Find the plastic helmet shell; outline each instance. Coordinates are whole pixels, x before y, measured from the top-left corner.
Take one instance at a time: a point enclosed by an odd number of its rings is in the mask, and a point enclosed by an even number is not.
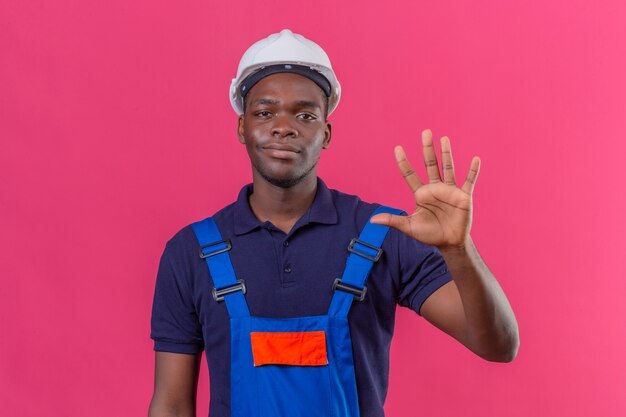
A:
[[[330,115],[336,108],[340,98],[341,88],[332,68],[329,57],[320,46],[300,35],[292,32],[288,29],[284,29],[279,33],[273,34],[255,43],[249,47],[240,60],[236,77],[232,81],[230,89],[230,100],[234,110],[239,115],[243,114],[243,101],[239,89],[241,82],[247,77],[258,70],[267,66],[281,64],[291,64],[304,65],[321,73],[330,82],[331,92],[328,102],[328,114]]]

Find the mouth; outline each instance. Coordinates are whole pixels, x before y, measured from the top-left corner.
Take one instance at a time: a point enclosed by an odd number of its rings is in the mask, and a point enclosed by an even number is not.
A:
[[[287,144],[270,144],[263,147],[263,150],[267,151],[270,156],[277,159],[295,159],[300,152],[297,148]]]
[[[300,152],[297,148],[291,145],[285,144],[270,144],[263,147],[263,149],[269,150],[273,150],[289,152],[298,153]]]

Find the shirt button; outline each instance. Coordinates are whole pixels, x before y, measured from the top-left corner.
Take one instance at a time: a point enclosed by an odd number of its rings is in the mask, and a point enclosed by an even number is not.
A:
[[[292,270],[293,269],[289,266],[287,266],[284,268],[284,272],[286,273],[290,273]]]
[[[283,242],[283,246],[285,247],[288,247],[289,246],[289,242],[290,241],[286,240]]]

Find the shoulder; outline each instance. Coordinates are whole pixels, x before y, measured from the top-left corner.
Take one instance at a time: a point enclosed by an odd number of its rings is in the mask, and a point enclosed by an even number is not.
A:
[[[358,196],[350,194],[334,189],[329,189],[333,202],[337,210],[339,221],[353,221],[358,225],[363,226],[376,209],[382,204],[365,202]]]
[[[195,223],[205,220],[207,218],[203,218],[191,222],[178,230],[176,233],[167,240],[164,251],[163,256],[168,262],[176,264],[180,262],[187,263],[190,257],[194,259],[198,252],[198,240],[192,226]],[[222,225],[232,224],[234,202],[218,211],[210,217],[214,218],[222,230]]]
[[[363,201],[360,197],[334,189],[329,189],[338,212],[340,221],[354,221],[356,226],[360,231],[377,208],[382,206],[393,207],[383,203]],[[384,243],[384,247],[395,252],[401,257],[406,257],[418,255],[417,259],[429,256],[437,252],[436,248],[432,247],[414,239],[407,235],[393,228],[389,228],[388,234]],[[402,215],[408,214],[402,210]]]
[[[342,222],[353,221],[360,230],[374,213],[378,209],[382,206],[390,207],[395,209],[394,207],[376,202],[369,202],[362,200],[359,196],[350,194],[333,189],[329,189],[339,217],[339,221]],[[397,230],[390,228],[388,233],[395,235]],[[403,210],[401,214],[406,214]]]

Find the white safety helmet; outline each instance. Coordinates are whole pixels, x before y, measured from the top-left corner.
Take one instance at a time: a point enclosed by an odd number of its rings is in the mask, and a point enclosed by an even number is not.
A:
[[[242,84],[252,74],[259,72],[260,78],[256,79],[251,86],[244,85],[243,88],[250,88],[263,77],[272,73],[283,72],[294,72],[308,77],[318,84],[326,94],[328,98],[328,116],[336,108],[340,98],[341,88],[332,68],[328,56],[320,46],[298,34],[294,34],[288,29],[284,29],[279,33],[273,34],[255,43],[247,49],[240,61],[236,77],[232,81],[230,89],[230,100],[235,112],[239,115],[244,114],[244,98],[248,91],[241,92]],[[269,72],[261,74],[261,70]],[[317,75],[321,74],[323,78]]]

